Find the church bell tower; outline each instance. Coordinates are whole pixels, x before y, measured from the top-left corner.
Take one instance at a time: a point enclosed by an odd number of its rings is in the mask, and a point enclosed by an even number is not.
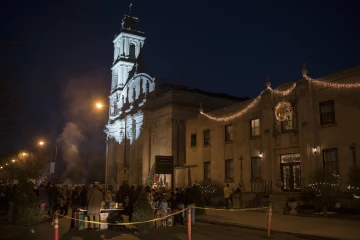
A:
[[[115,39],[113,40],[114,46],[114,53],[112,71],[111,95],[110,98],[110,106],[116,106],[121,110],[121,99],[117,99],[117,98],[125,86],[127,82],[129,77],[129,73],[132,69],[141,50],[144,44],[145,38],[145,34],[138,29],[138,18],[133,17],[129,15],[124,15],[121,25],[121,29],[119,34],[115,36]],[[118,114],[116,109],[111,109],[110,114],[111,116],[115,116]]]

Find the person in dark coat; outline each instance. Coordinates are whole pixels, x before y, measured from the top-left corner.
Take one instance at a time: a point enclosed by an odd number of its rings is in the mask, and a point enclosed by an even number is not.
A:
[[[45,209],[42,210],[47,210],[48,212],[49,206],[49,199],[47,194],[46,191],[44,184],[40,184],[39,189],[39,196],[40,206],[45,205]]]
[[[80,186],[76,186],[74,190],[72,192],[71,206],[72,212],[71,226],[69,227],[74,230],[75,224],[73,217],[74,219],[74,214],[80,206],[81,202],[80,196],[81,188]]]
[[[135,188],[133,185],[130,189],[130,190],[128,194],[129,201],[128,206],[128,212],[129,218],[129,222],[132,222],[132,216],[135,197]]]
[[[87,199],[88,187],[84,185],[83,184],[80,194],[80,204],[82,208],[86,208],[87,206]]]

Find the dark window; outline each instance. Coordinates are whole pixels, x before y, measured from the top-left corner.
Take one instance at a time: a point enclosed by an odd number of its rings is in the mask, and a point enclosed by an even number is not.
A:
[[[261,162],[262,158],[258,157],[252,157],[251,160],[251,179],[253,180],[257,179],[261,179]]]
[[[134,44],[130,44],[129,53],[129,58],[134,59],[136,59],[135,52],[135,45]]]
[[[229,125],[225,126],[225,142],[229,142],[233,141],[233,125]]]
[[[197,142],[196,144],[197,137],[196,139],[196,134],[191,134],[191,147],[196,147],[196,146]]]
[[[280,156],[281,160],[280,164],[281,176],[281,180],[283,181],[283,185],[282,187],[283,191],[300,191],[301,189],[301,176],[300,159],[300,155],[301,154],[298,153],[294,154],[288,154],[282,155]]]
[[[260,119],[252,119],[251,121],[250,128],[251,126],[250,132],[250,136],[253,137],[260,136]]]
[[[233,179],[233,160],[231,159],[227,159],[229,160],[225,160],[225,179]]]
[[[323,152],[323,166],[325,171],[331,174],[334,174],[339,175],[339,167],[338,154],[338,150],[335,148],[331,148],[333,149],[324,149]]]
[[[334,105],[334,101],[332,100],[330,101],[323,102],[319,104],[320,112],[320,119],[321,125],[323,125],[335,123],[335,116]]]
[[[211,179],[211,162],[204,162],[204,180],[209,179]]]
[[[210,139],[211,141],[210,136],[210,129],[206,129],[208,130],[204,130],[204,146],[210,146]]]

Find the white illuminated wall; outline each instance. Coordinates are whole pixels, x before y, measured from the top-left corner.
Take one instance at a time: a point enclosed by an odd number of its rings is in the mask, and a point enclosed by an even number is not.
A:
[[[140,73],[134,75],[125,86],[122,91],[118,91],[114,93],[110,96],[110,105],[117,106],[117,108],[121,110],[112,115],[117,109],[110,107],[110,121],[114,121],[106,125],[108,137],[113,137],[120,145],[124,140],[124,136],[125,132],[128,140],[130,140],[130,144],[137,140],[140,135],[143,124],[144,115],[141,108],[146,102],[146,98],[149,94],[155,90],[155,79],[144,73]],[[125,110],[126,115],[126,119],[122,118],[120,120],[119,116],[124,113]],[[125,130],[126,125],[126,132]]]
[[[124,87],[128,78],[128,74],[131,70],[133,66],[133,61],[128,61],[130,52],[130,46],[133,45],[135,46],[135,57],[137,58],[143,45],[144,45],[145,37],[133,34],[126,33],[122,32],[113,40],[114,46],[114,64],[112,68],[112,80],[111,89],[120,88]]]

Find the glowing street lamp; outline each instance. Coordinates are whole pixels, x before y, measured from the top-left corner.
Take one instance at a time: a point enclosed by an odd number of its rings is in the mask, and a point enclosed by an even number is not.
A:
[[[98,108],[102,108],[104,105],[100,103],[96,103],[96,107]]]
[[[39,141],[39,145],[43,146],[44,145],[49,144],[55,147],[55,158],[54,163],[56,163],[57,157],[57,145],[56,145],[52,143],[43,141]]]
[[[13,164],[16,160],[12,159]]]
[[[22,156],[26,156],[29,155],[25,152],[21,153]]]

